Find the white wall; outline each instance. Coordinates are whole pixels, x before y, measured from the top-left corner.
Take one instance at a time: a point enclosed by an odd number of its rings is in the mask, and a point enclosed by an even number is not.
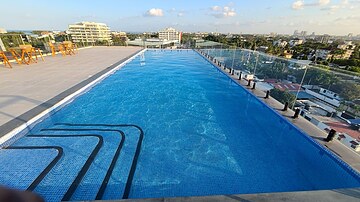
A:
[[[335,99],[329,98],[325,96],[315,92],[308,89],[305,89],[305,93],[306,92],[311,95],[312,95],[317,98],[324,101],[337,107],[341,106],[340,105],[340,101]]]

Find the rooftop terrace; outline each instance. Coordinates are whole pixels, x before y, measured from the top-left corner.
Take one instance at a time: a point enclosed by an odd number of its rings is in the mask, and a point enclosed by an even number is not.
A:
[[[96,47],[80,50],[78,55],[62,57],[59,55],[55,57],[46,57],[45,62],[39,61],[38,63],[27,66],[14,65],[13,69],[0,68],[0,74],[3,78],[0,82],[0,126],[0,136],[10,129],[11,125],[24,123],[30,117],[34,115],[38,112],[47,108],[53,103],[65,96],[63,93],[66,89],[70,89],[75,86],[99,74],[104,73],[111,65],[116,64],[141,49],[139,48],[129,47],[125,48],[111,47]],[[316,198],[322,201],[336,200],[339,196],[339,200],[348,201],[356,201],[359,196],[359,189],[354,190],[336,191],[328,191],[276,194],[263,194],[231,196],[221,196],[198,198],[179,198],[177,200],[202,201],[276,201],[285,201],[288,199],[294,201],[304,201]],[[295,120],[291,119],[293,111],[282,112],[282,105],[274,99],[266,99],[265,102],[287,118],[298,127],[327,147],[358,171],[360,170],[359,156],[336,141],[330,143],[326,143],[321,139],[327,135],[301,117]],[[247,82],[243,81],[240,83],[258,97],[264,97],[264,93],[260,91],[254,90],[246,86]],[[148,199],[148,201],[176,201],[177,199]],[[31,109],[32,113],[26,114]]]

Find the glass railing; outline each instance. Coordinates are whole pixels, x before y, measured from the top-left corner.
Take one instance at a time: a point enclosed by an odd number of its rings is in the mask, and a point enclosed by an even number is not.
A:
[[[337,138],[342,142],[354,150],[360,153],[360,134],[359,129],[360,123],[359,119],[360,113],[360,74],[355,72],[351,72],[339,67],[316,65],[313,61],[290,59],[267,54],[263,52],[235,47],[215,42],[201,41],[195,44],[196,49],[210,56],[210,59],[214,61],[228,72],[233,69],[235,73],[235,77],[241,75],[241,79],[247,80],[251,80],[252,85],[256,82],[256,90],[269,91],[271,96],[284,104],[288,102],[290,108],[294,109],[297,108],[301,109],[301,115],[318,127],[327,132],[331,129],[337,130]]]

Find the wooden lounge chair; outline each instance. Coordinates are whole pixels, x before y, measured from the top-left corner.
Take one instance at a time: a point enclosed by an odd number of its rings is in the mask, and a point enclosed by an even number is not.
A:
[[[43,55],[42,54],[42,50],[41,52],[40,48],[37,48],[33,47],[33,51],[35,55],[37,61],[38,59],[37,55],[38,56],[39,55],[41,57],[42,61],[45,61]]]
[[[61,53],[63,57],[64,56],[66,55],[66,53],[62,44],[54,44],[50,42],[48,42],[49,46],[51,50],[52,56],[55,57],[57,51]]]
[[[0,60],[1,58],[3,62],[5,67],[6,67],[8,64],[11,69],[12,67],[12,66],[9,61],[7,57],[3,51],[0,51]]]
[[[34,52],[34,48],[30,45],[19,45],[19,47],[21,50],[22,51],[21,56],[21,62],[24,63],[28,64],[34,62],[32,63],[36,63],[36,62],[33,58],[33,56],[37,57]]]
[[[12,55],[12,56],[16,61],[18,64],[22,64],[21,60],[19,59],[21,59],[21,55],[13,48],[10,48],[9,50]]]
[[[62,42],[65,52],[65,54],[70,55],[74,55],[75,53],[75,45],[70,41],[64,41]]]

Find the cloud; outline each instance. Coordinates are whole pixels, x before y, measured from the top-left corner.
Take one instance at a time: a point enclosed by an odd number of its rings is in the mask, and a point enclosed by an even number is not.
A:
[[[327,7],[321,8],[321,10],[326,11],[334,12],[335,11],[341,7],[338,5],[331,5],[333,6],[329,6]]]
[[[223,9],[219,6],[212,6],[211,9],[213,11],[220,11]]]
[[[153,9],[149,9],[145,14],[145,16],[154,17],[159,17],[163,16],[163,10],[158,8],[151,8]]]
[[[321,6],[328,5],[330,2],[330,0],[319,0],[319,3],[317,3]]]
[[[185,16],[184,15],[184,13],[180,12],[176,15],[179,17]]]
[[[223,6],[225,7],[217,6],[213,6],[209,9],[211,10],[211,15],[217,18],[232,17],[236,16],[237,12],[236,14],[235,8],[233,8],[229,6]]]
[[[304,1],[300,0],[297,0],[299,1],[295,1],[292,5],[292,8],[295,10],[299,10],[304,8]]]
[[[293,1],[292,8],[292,9],[297,10],[303,9],[305,7],[312,7],[321,6],[325,6],[329,4],[330,4],[331,0],[320,0],[313,2],[309,3],[305,3],[304,0],[298,0],[294,2]]]

